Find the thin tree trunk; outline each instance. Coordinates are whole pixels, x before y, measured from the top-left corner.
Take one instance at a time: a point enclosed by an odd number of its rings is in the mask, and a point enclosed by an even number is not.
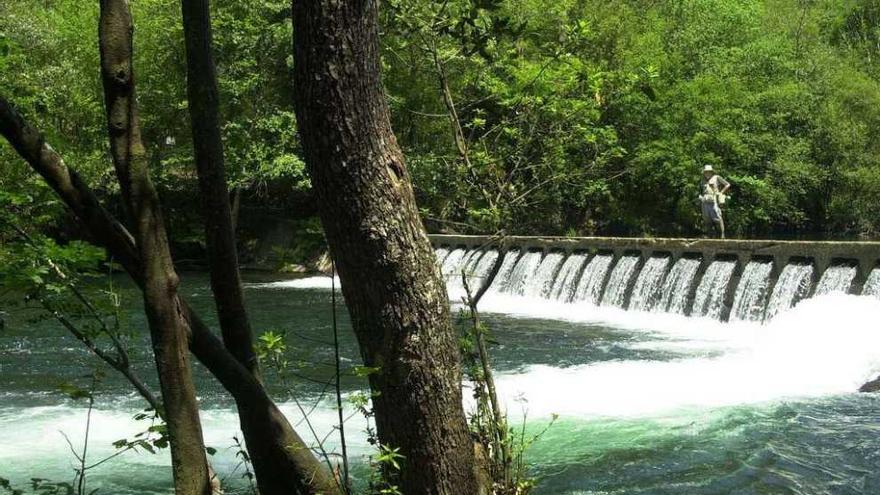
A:
[[[259,370],[256,356],[253,350],[251,330],[244,304],[225,168],[219,116],[219,98],[215,66],[212,54],[212,34],[207,0],[181,0],[186,49],[188,100],[198,179],[204,220],[211,281],[224,342],[236,358],[257,376]]]
[[[283,473],[271,483],[280,490],[266,493],[336,493],[337,489],[331,474],[315,457],[271,399],[262,385],[224,346],[179,294],[177,299],[191,331],[189,346],[191,351],[233,397],[237,404],[246,404],[256,417],[263,417],[264,421],[248,421],[251,434],[258,438],[257,449],[266,453],[253,457],[255,468],[258,462],[271,462],[270,470]],[[0,95],[0,132],[10,143],[17,152],[46,182],[79,219],[94,242],[106,248],[113,259],[122,265],[139,287],[144,288],[140,258],[135,247],[134,239],[124,226],[103,208],[92,191],[74,170],[70,169],[36,129],[27,124],[10,103]]]
[[[157,195],[149,177],[148,160],[141,140],[136,101],[132,57],[131,17],[126,0],[102,0],[99,29],[101,62],[111,152],[124,199],[134,227],[136,243],[142,261],[143,297],[163,399],[164,416],[168,429],[176,494],[186,495],[211,494],[211,488],[194,385],[190,368],[187,337],[189,330],[176,296],[179,279],[174,269]]]
[[[140,136],[132,62],[131,17],[126,0],[102,0],[100,23],[101,74],[103,81],[111,152],[122,192],[134,227],[136,243],[141,257],[144,302],[162,394],[164,415],[170,439],[175,491],[179,494],[211,494],[211,488],[199,414],[199,407],[190,369],[187,339],[188,326],[177,300],[178,277],[174,270],[157,194],[150,180],[146,153]]]
[[[225,347],[260,381],[259,367],[252,343],[252,333],[245,308],[240,276],[233,220],[226,180],[222,139],[220,131],[219,100],[215,66],[212,53],[212,36],[208,0],[181,0],[187,62],[187,86],[196,164],[204,219],[212,288]],[[336,490],[333,480],[314,476],[318,470],[310,463],[304,464],[289,452],[293,444],[302,448],[302,442],[289,428],[285,431],[286,420],[276,408],[250,401],[237,401],[239,421],[253,464],[260,492],[265,495],[288,495],[293,488],[300,492]]]
[[[380,79],[377,2],[369,0],[293,2],[296,113],[307,164],[328,242],[342,282],[342,287],[365,365],[379,369],[369,377],[372,389],[379,394],[373,399],[379,441],[405,456],[398,483],[404,494],[478,494],[474,450],[462,406],[461,375],[457,338],[450,321],[448,298],[434,254],[418,213],[403,156],[390,127],[389,113]]]

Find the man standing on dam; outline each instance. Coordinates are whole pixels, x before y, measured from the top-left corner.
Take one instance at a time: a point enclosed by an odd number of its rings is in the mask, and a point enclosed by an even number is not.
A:
[[[721,209],[721,205],[725,203],[726,198],[726,194],[730,187],[730,183],[714,171],[713,166],[706,164],[703,169],[703,176],[701,180],[700,193],[700,199],[705,233],[711,233],[722,239],[725,239],[725,229]]]

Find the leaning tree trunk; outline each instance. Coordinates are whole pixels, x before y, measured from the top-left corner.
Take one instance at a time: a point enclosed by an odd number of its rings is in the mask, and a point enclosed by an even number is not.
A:
[[[457,339],[450,321],[448,299],[429,239],[421,222],[403,156],[392,131],[380,77],[377,2],[370,0],[312,0],[293,2],[296,113],[307,165],[324,228],[342,283],[343,290],[365,365],[379,369],[369,377],[371,386],[378,394],[373,400],[378,436],[383,445],[399,449],[405,458],[398,485],[406,494],[477,494],[474,450],[462,406],[461,373]]]
[[[178,293],[177,299],[190,328],[190,350],[234,398],[239,407],[243,404],[267,418],[263,423],[251,422],[252,431],[256,434],[255,443],[266,449],[283,450],[285,455],[272,458],[272,462],[283,462],[287,470],[283,476],[271,481],[280,490],[264,493],[287,493],[326,494],[335,493],[338,488],[330,472],[312,453],[254,375],[237,360]],[[120,263],[136,284],[143,290],[145,286],[140,258],[133,238],[124,226],[104,209],[93,192],[72,168],[68,167],[37,129],[28,124],[10,102],[0,95],[0,132],[24,160],[43,178],[76,217],[94,242],[106,248],[114,260]]]
[[[132,25],[127,0],[102,0],[99,27],[101,64],[111,152],[126,206],[134,228],[136,243],[141,260],[144,304],[150,331],[163,401],[164,415],[169,432],[175,490],[177,494],[211,494],[211,488],[195,390],[190,368],[187,336],[189,329],[176,295],[179,280],[173,266],[157,195],[149,177],[148,162],[140,134],[132,62]]]
[[[204,222],[212,288],[225,347],[259,380],[259,367],[252,343],[252,334],[244,303],[228,187],[226,181],[223,147],[220,130],[219,94],[213,57],[210,14],[208,0],[181,0],[186,49],[188,97],[196,164]],[[332,493],[338,490],[336,483],[316,461],[290,427],[285,417],[271,404],[240,399],[237,403],[240,424],[254,468],[260,493],[264,495],[286,495],[294,491],[298,493]]]

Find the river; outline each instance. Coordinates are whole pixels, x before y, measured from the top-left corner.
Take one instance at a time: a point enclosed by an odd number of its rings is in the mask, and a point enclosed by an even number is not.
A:
[[[525,454],[541,494],[880,494],[880,397],[853,392],[880,370],[880,299],[834,293],[804,301],[766,324],[745,321],[730,323],[670,314],[643,313],[616,308],[566,304],[528,297],[488,296],[482,311],[497,343],[492,349],[499,390],[515,425],[524,425],[526,437],[545,431]],[[34,318],[38,313],[12,308],[0,333],[0,476],[22,487],[33,477],[70,481],[76,463],[62,433],[75,445],[82,443],[87,408],[56,391],[62,382],[82,380],[95,367],[95,359],[51,320]],[[288,415],[300,422],[299,407],[315,410],[308,416],[319,437],[327,436],[326,450],[339,448],[333,429],[335,412],[322,384],[332,377],[331,306],[326,279],[272,284],[249,277],[245,295],[256,332],[284,332],[289,361],[298,369],[285,387],[272,375],[273,391]],[[222,390],[198,364],[195,370],[207,446],[218,449],[212,460],[229,493],[249,493],[232,437],[239,435],[236,415]],[[145,405],[111,371],[98,388],[88,457],[96,461],[115,452],[112,441],[133,437],[150,424],[132,419]],[[171,493],[168,451],[152,454],[141,451],[126,453],[89,471],[89,487],[113,494]],[[133,356],[144,377],[154,382],[139,294],[121,278],[114,281],[122,300],[122,321],[140,351]],[[182,291],[205,318],[214,313],[205,275],[185,273]],[[350,406],[346,412],[350,451],[359,464],[371,452],[364,435],[365,421]],[[339,308],[343,365],[348,369],[360,362],[345,309]],[[347,375],[342,384],[347,396],[364,389],[363,380]],[[299,423],[298,430],[308,439],[308,426]]]

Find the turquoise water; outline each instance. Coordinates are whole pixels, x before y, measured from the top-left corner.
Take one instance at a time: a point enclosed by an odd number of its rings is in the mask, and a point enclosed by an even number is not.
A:
[[[871,494],[880,492],[880,398],[851,392],[880,369],[880,333],[873,327],[880,313],[880,302],[868,298],[838,295],[807,301],[769,326],[722,324],[684,318],[599,310],[527,299],[491,302],[483,311],[497,343],[492,350],[501,394],[515,424],[524,424],[526,437],[544,430],[555,413],[560,415],[526,454],[541,494]],[[6,328],[0,334],[0,476],[22,483],[31,477],[71,480],[74,462],[61,431],[77,446],[84,431],[86,409],[56,392],[57,384],[88,374],[96,361],[51,320],[33,321],[34,313],[7,307]],[[273,392],[291,417],[300,422],[298,399],[321,437],[331,431],[335,414],[322,384],[332,377],[330,291],[318,289],[265,286],[252,279],[246,293],[255,331],[285,331],[289,359],[298,368],[285,387],[272,378]],[[198,364],[195,369],[207,444],[219,450],[212,460],[230,492],[246,492],[231,438],[239,432],[230,399]],[[167,453],[128,453],[91,471],[89,484],[103,493],[171,493]],[[111,372],[99,388],[90,447],[94,460],[114,452],[111,442],[137,433],[149,425],[131,419],[144,404]],[[126,322],[140,350],[149,348],[138,294],[120,278]],[[183,292],[206,319],[213,311],[206,278],[199,274],[185,274]],[[364,421],[355,414],[347,424],[353,456],[362,460],[370,451],[363,434]],[[358,364],[357,351],[345,312],[340,308],[342,356],[349,367]],[[132,357],[148,382],[155,383],[149,357],[142,352]],[[346,375],[342,385],[347,395],[364,388],[361,379]],[[325,448],[336,449],[336,438],[331,434]],[[297,427],[308,438],[305,423]]]

